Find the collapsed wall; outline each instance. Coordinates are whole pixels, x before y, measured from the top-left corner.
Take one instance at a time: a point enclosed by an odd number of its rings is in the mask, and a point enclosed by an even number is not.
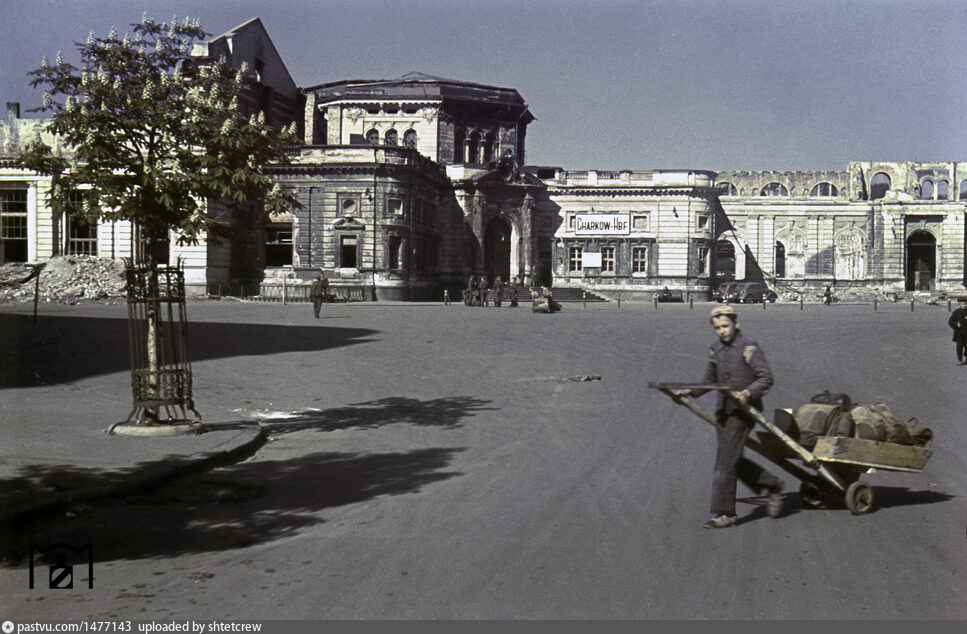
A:
[[[123,262],[86,255],[72,255],[52,257],[40,270],[38,299],[43,302],[72,304],[87,300],[101,301],[118,300],[125,298],[126,283]],[[33,301],[38,286],[34,266],[22,263],[0,264],[0,302],[11,303]]]

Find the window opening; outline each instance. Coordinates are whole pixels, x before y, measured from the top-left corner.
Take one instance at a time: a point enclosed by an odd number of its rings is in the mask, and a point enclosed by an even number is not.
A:
[[[615,272],[615,246],[606,246],[601,249],[602,264],[601,267],[602,272]]]
[[[632,269],[634,273],[647,273],[647,247],[643,246],[635,246],[632,251]]]
[[[403,139],[403,146],[409,148],[416,149],[417,145],[417,135],[416,131],[412,129],[409,129],[404,132]]]
[[[814,186],[810,192],[810,196],[814,197],[827,196],[838,196],[838,190],[835,185],[827,182],[823,182]]]
[[[871,180],[870,193],[871,200],[885,198],[886,192],[890,190],[892,185],[890,177],[886,174],[882,172],[875,174]]]
[[[267,226],[265,236],[266,266],[272,266],[272,267],[292,265],[293,261],[292,248],[293,244],[292,235],[293,237],[292,223],[275,223]]]
[[[569,252],[569,272],[576,272],[582,270],[583,262],[583,247],[570,247]]]
[[[340,236],[340,268],[358,268],[357,247],[357,236]]]
[[[760,195],[763,196],[789,196],[788,191],[786,187],[779,183],[774,182],[769,184],[762,188]]]
[[[13,262],[26,262],[28,258],[27,205],[27,189],[0,189],[0,263]]]
[[[937,182],[936,186],[937,192],[936,198],[939,200],[947,200],[949,196],[949,184],[946,180],[942,180]]]

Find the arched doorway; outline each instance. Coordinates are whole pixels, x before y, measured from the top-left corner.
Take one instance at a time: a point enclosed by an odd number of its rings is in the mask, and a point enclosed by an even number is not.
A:
[[[735,249],[732,243],[726,240],[719,240],[716,245],[715,271],[714,280],[717,288],[718,282],[736,280],[736,258]]]
[[[496,216],[488,224],[485,232],[484,243],[484,271],[491,281],[499,274],[505,283],[510,279],[511,273],[512,228],[506,220]]]
[[[932,233],[924,230],[916,230],[908,237],[906,245],[906,291],[928,290],[932,288],[936,274],[936,240]]]
[[[775,264],[774,268],[776,277],[786,277],[786,253],[784,244],[778,240],[775,244]]]

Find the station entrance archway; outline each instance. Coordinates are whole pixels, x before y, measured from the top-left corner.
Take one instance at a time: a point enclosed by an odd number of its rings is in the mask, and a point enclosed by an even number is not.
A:
[[[502,218],[496,216],[487,225],[484,238],[484,271],[487,275],[489,280],[494,280],[496,276],[500,275],[505,283],[510,279],[511,275],[512,228],[508,222]]]
[[[906,247],[906,290],[911,291],[930,290],[936,277],[936,256],[937,248],[936,239],[930,231],[916,230],[907,238]]]

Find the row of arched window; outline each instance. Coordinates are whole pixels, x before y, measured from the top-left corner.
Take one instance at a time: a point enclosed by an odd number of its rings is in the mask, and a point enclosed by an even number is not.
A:
[[[949,182],[945,180],[934,181],[928,178],[920,182],[917,198],[921,200],[946,200],[950,198]],[[870,193],[869,198],[873,200],[884,198],[886,194],[892,187],[892,181],[887,174],[881,172],[874,175],[870,183]],[[789,191],[782,183],[774,182],[766,185],[760,190],[752,189],[752,195],[785,197],[790,195]],[[837,187],[831,183],[823,182],[813,186],[809,193],[809,197],[834,197],[840,195]],[[722,196],[729,196],[746,195],[744,190],[739,191],[731,182],[719,182],[717,186]],[[960,183],[958,199],[967,201],[967,178]]]
[[[390,128],[383,134],[382,145],[393,146],[399,146],[399,136],[397,130]],[[415,149],[417,145],[417,135],[416,131],[412,129],[408,129],[403,134],[403,146],[409,148]],[[366,133],[366,141],[372,145],[381,145],[380,133],[377,129],[373,128]]]
[[[463,129],[457,129],[454,138],[454,154],[455,162],[478,164],[487,164],[497,156],[497,139],[493,132],[483,135],[478,131],[472,131],[468,137]]]
[[[785,197],[790,195],[789,190],[783,185],[777,182],[773,182],[765,186],[760,190],[752,189],[752,195]],[[839,196],[839,189],[831,183],[823,182],[814,186],[810,191],[809,195],[812,197],[820,197]],[[717,185],[722,195],[731,196],[739,195],[739,190],[732,184],[728,182],[721,182]]]

